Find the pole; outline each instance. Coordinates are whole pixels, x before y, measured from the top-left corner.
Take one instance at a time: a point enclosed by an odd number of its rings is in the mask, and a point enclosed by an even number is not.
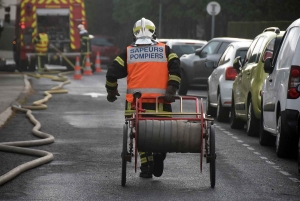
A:
[[[159,32],[158,37],[161,38],[161,25],[162,11],[162,5],[161,0],[160,0],[159,13]]]
[[[215,19],[215,15],[213,11],[212,18],[212,27],[211,34],[211,38],[214,38],[214,33]]]

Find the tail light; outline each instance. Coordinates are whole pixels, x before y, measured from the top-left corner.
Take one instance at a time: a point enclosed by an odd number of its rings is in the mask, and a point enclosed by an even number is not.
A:
[[[289,78],[288,87],[288,93],[287,95],[288,99],[297,99],[300,95],[300,87],[298,86],[300,83],[300,66],[291,66],[290,74]]]
[[[25,29],[26,27],[25,28],[25,23],[24,22],[20,22],[19,25],[21,29]]]
[[[225,79],[228,80],[234,80],[237,75],[237,74],[236,70],[232,67],[228,67],[226,70],[225,75]]]

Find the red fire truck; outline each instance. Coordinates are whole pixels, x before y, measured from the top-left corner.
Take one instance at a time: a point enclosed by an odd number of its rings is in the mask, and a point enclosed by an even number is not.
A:
[[[35,70],[35,59],[33,39],[37,34],[39,27],[43,27],[49,38],[49,43],[48,62],[50,64],[55,64],[65,66],[70,70],[74,69],[69,64],[68,60],[74,64],[75,62],[76,56],[79,56],[80,38],[77,28],[78,24],[83,24],[87,27],[84,0],[21,0],[17,7],[15,38],[13,42],[14,59],[19,68],[24,71],[28,70],[31,71]],[[63,58],[68,58],[67,60]]]

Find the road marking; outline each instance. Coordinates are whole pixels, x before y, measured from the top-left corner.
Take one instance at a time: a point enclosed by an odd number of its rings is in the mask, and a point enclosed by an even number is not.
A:
[[[274,165],[275,165],[275,163],[267,160],[266,162],[269,164]]]
[[[291,174],[285,171],[284,171],[278,166],[274,162],[267,160],[268,158],[260,155],[262,154],[258,152],[253,152],[254,154],[259,156],[263,161],[264,159],[266,163],[272,165],[272,167],[282,174],[286,176],[291,176]],[[239,138],[235,136],[231,132],[227,131],[219,126],[218,125],[219,130],[220,130],[229,136],[231,136],[233,139],[237,139],[236,141],[240,143],[243,143],[243,141],[238,139]],[[300,180],[296,178],[292,177],[288,177],[290,180],[296,183],[300,183]],[[245,144],[241,144],[245,147],[250,150],[256,150],[250,146],[251,145]]]
[[[95,93],[86,93],[82,95],[85,95],[90,96],[94,98],[96,98],[100,96],[107,96],[107,94]]]
[[[290,174],[288,172],[284,171],[278,171],[281,173],[286,176],[290,176]]]
[[[288,178],[297,183],[300,183],[300,179],[299,181],[297,178],[294,178],[290,177]]]

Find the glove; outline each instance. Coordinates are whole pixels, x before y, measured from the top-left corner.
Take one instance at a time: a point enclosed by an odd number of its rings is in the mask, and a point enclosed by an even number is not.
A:
[[[174,97],[176,94],[177,88],[172,85],[169,85],[167,88],[166,93],[164,99],[164,101],[169,102],[175,102],[175,97]]]
[[[116,96],[120,96],[120,94],[119,94],[117,89],[113,90],[108,90],[107,88],[107,94],[108,92],[107,99],[109,102],[113,102],[118,99],[117,98]]]

